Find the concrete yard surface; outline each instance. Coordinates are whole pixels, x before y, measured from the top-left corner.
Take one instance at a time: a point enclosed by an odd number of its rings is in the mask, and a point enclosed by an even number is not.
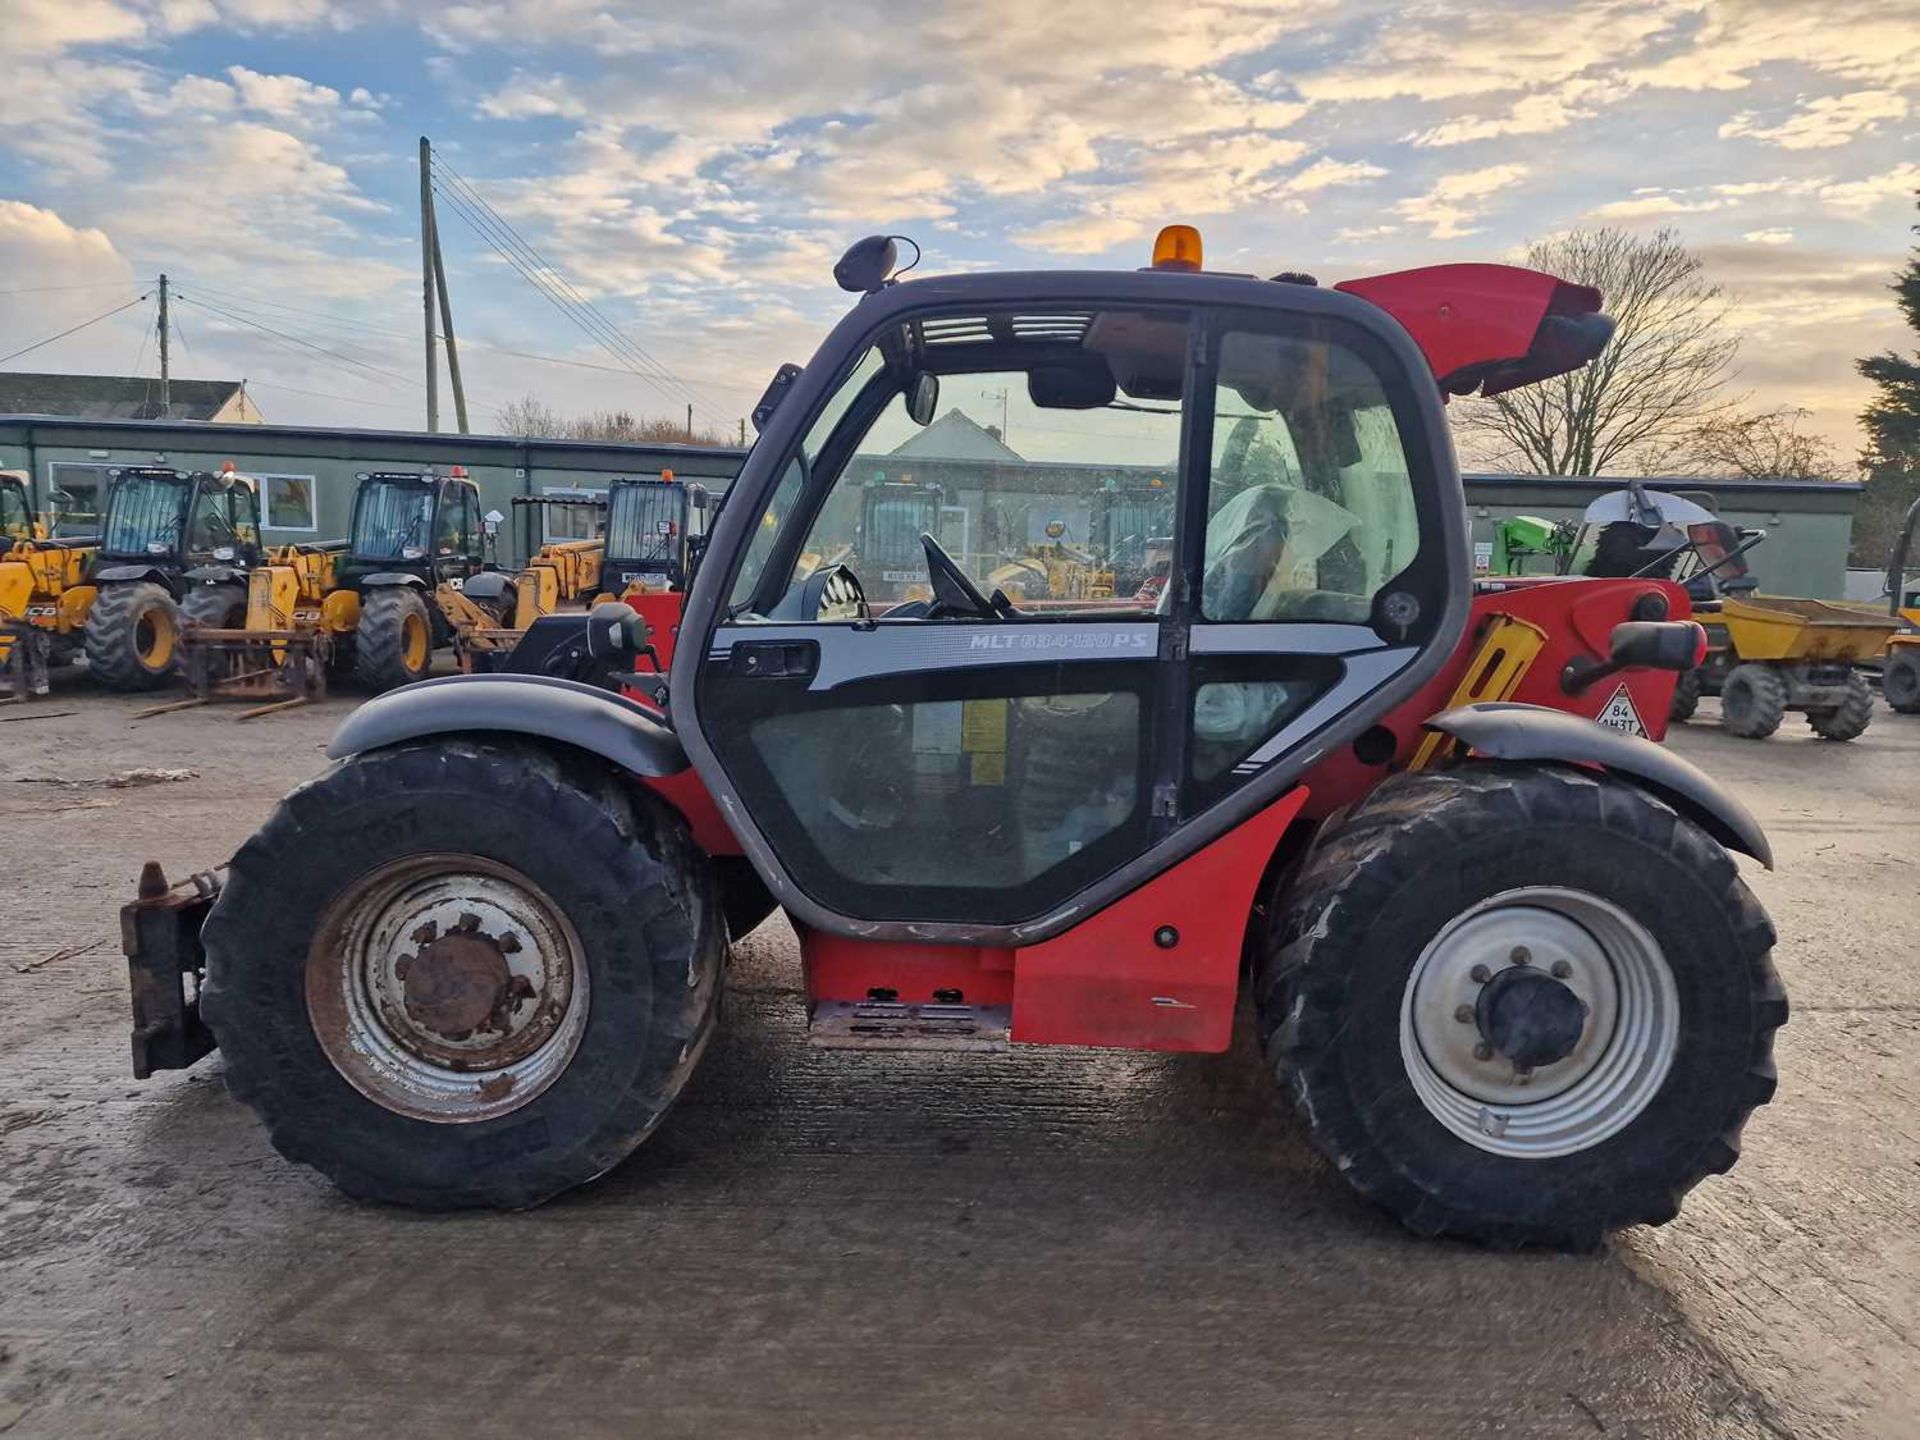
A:
[[[778,919],[737,947],[721,1030],[679,1107],[638,1155],[598,1184],[529,1213],[437,1217],[357,1204],[273,1152],[252,1116],[224,1093],[219,1056],[145,1083],[131,1080],[117,910],[149,857],[177,876],[222,862],[292,785],[318,772],[344,698],[243,725],[224,707],[132,720],[141,703],[79,682],[0,719],[0,1435],[19,1437],[266,1436],[1140,1436],[1899,1437],[1920,1432],[1920,720],[1879,710],[1869,734],[1847,746],[1814,741],[1795,719],[1765,744],[1722,735],[1711,702],[1671,742],[1740,793],[1772,834],[1779,869],[1742,868],[1775,919],[1794,1018],[1778,1039],[1779,1098],[1753,1119],[1738,1168],[1697,1188],[1676,1223],[1624,1234],[1600,1255],[1502,1254],[1415,1239],[1351,1194],[1280,1105],[1251,1045],[1212,1057],[1034,1049],[991,1055],[823,1051],[806,1045],[796,944]]]

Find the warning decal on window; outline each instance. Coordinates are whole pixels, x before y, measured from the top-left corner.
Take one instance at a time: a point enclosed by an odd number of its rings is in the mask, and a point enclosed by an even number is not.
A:
[[[1645,737],[1647,732],[1635,707],[1627,685],[1623,682],[1616,689],[1604,707],[1595,718],[1600,725],[1630,734]]]

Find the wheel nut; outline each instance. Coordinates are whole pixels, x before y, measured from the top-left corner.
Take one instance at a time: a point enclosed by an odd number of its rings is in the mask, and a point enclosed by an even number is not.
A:
[[[1530,950],[1525,946],[1516,946],[1511,950],[1509,958],[1514,965],[1525,965],[1530,963],[1532,958]]]
[[[1474,966],[1470,972],[1470,977],[1475,983],[1486,984],[1491,978],[1491,973],[1488,967],[1483,964]]]
[[[1473,1052],[1476,1059],[1483,1061],[1491,1059],[1493,1054],[1491,1045],[1483,1041],[1476,1045]]]
[[[1458,1023],[1474,1023],[1476,1016],[1474,1005],[1462,1004],[1455,1009],[1454,1017]]]
[[[1551,973],[1554,978],[1564,979],[1570,976],[1572,972],[1571,964],[1565,960],[1558,960],[1551,965]]]
[[[1515,1074],[1515,1080],[1517,1084],[1522,1085],[1530,1084],[1534,1072],[1529,1068],[1516,1067]]]

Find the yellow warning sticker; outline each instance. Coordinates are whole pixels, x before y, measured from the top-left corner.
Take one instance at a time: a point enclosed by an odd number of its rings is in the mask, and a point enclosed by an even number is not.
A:
[[[1007,748],[1007,701],[1002,698],[964,701],[962,724],[962,750],[969,753],[1004,753]],[[975,783],[1002,783],[999,779]]]

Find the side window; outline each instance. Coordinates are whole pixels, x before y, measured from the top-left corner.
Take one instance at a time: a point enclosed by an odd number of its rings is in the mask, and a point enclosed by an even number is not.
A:
[[[227,490],[203,483],[195,488],[193,508],[188,527],[187,550],[192,553],[204,553],[216,547],[233,543],[234,531],[229,509],[230,500]]]
[[[438,518],[435,543],[436,554],[443,557],[464,556],[469,552],[470,513],[468,492],[462,487],[449,485],[443,489]]]
[[[245,486],[236,486],[232,493],[235,538],[241,545],[254,546],[259,545],[259,501],[255,491]]]
[[[1368,622],[1374,596],[1414,558],[1419,535],[1412,482],[1398,427],[1379,378],[1361,357],[1335,341],[1306,335],[1235,331],[1223,339],[1216,390],[1201,610],[1205,620]]]

